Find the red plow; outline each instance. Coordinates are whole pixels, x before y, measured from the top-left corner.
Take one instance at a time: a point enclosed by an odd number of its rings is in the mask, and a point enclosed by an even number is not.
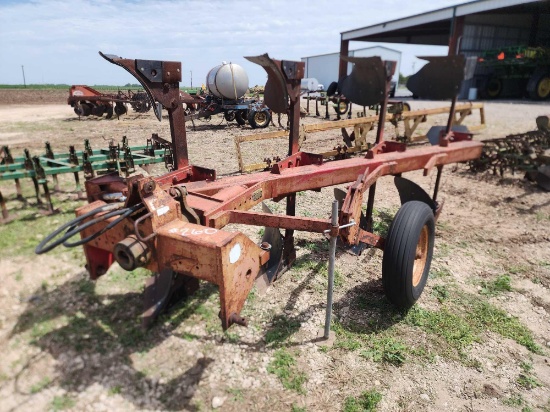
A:
[[[128,70],[143,86],[159,119],[161,107],[168,111],[174,157],[170,173],[157,177],[136,176],[124,178],[115,173],[87,180],[86,187],[89,204],[76,210],[77,218],[56,230],[37,247],[36,253],[43,253],[61,244],[68,246],[83,245],[91,280],[103,275],[115,260],[127,271],[143,266],[154,273],[145,286],[143,319],[146,325],[173,302],[196,291],[200,279],[218,285],[220,297],[220,318],[224,330],[233,324],[246,325],[248,321],[240,315],[246,298],[255,283],[262,287],[270,285],[295,262],[294,232],[298,230],[317,233],[331,238],[331,260],[329,266],[329,310],[331,305],[332,287],[330,268],[334,266],[336,240],[357,254],[369,246],[383,249],[382,279],[386,295],[397,307],[410,308],[420,296],[427,281],[434,245],[435,222],[443,207],[437,198],[444,165],[474,159],[480,156],[483,144],[472,140],[472,134],[451,131],[457,94],[462,81],[472,70],[461,55],[434,59],[419,74],[420,96],[453,99],[448,125],[440,134],[437,144],[413,149],[398,141],[386,141],[383,134],[390,81],[395,67],[395,62],[384,62],[379,58],[347,58],[354,66],[353,72],[341,83],[344,93],[353,103],[364,106],[380,104],[381,109],[375,143],[365,155],[328,161],[320,155],[300,151],[300,84],[304,74],[304,63],[273,59],[266,55],[246,58],[262,66],[268,74],[264,102],[276,113],[289,113],[290,132],[287,157],[262,172],[216,178],[216,171],[191,164],[188,158],[184,110],[180,100],[181,62],[124,59],[114,56],[101,55],[108,61]],[[402,205],[395,217],[385,238],[373,233],[372,219],[378,177],[393,174]],[[331,221],[296,215],[297,193],[347,183],[347,191],[336,190]],[[438,174],[432,195],[402,175],[415,170]],[[267,227],[259,244],[240,232],[224,229],[230,223]],[[252,208],[269,199],[276,201],[286,200],[286,214],[272,214],[266,206],[260,211]],[[81,240],[70,241],[78,233]]]

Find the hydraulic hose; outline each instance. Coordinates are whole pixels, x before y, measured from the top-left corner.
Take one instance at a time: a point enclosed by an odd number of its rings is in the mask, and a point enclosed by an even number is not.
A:
[[[107,204],[92,210],[62,225],[50,234],[43,240],[39,244],[35,249],[35,254],[42,254],[50,251],[70,238],[65,235],[52,242],[52,239],[56,238],[63,230],[69,228],[69,231],[79,223],[84,220],[98,213],[111,211],[119,209],[123,207],[124,203],[113,203],[111,204]]]
[[[65,240],[62,244],[66,247],[73,247],[82,245],[96,238],[112,228],[137,211],[144,207],[142,203],[140,203],[131,207],[117,210],[111,212],[100,216],[87,222],[68,231],[64,236]],[[97,232],[87,237],[71,243],[68,240],[76,234],[89,227],[115,216],[119,216],[119,217]]]

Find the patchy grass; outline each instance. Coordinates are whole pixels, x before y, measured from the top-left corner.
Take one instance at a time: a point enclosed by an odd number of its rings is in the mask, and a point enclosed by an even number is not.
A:
[[[429,274],[430,278],[435,279],[442,278],[446,278],[451,276],[451,273],[449,269],[445,267],[440,267],[442,268],[432,269]]]
[[[373,389],[368,391],[363,392],[359,397],[348,396],[345,400],[343,407],[343,412],[371,412],[376,411],[378,405],[382,399],[382,394]]]
[[[151,272],[147,269],[143,268],[138,268],[132,271],[126,271],[120,267],[115,270],[112,270],[105,279],[105,284],[103,288],[112,291],[114,287],[126,291],[142,292],[144,289],[146,279],[151,276]]]
[[[430,334],[443,338],[449,347],[461,353],[463,349],[472,343],[479,340],[478,336],[464,319],[445,308],[437,311],[431,311],[415,305],[408,313],[404,320],[405,323],[413,326],[419,327]],[[443,346],[441,350],[445,351]]]
[[[34,205],[24,209],[12,211],[18,215],[18,219],[12,221],[6,224],[0,226],[0,258],[4,258],[18,256],[34,256],[34,250],[40,241],[60,226],[74,218],[74,209],[80,206],[83,202],[71,201],[60,203],[53,206],[60,209],[62,213],[52,216],[43,216],[38,213],[38,208]],[[53,254],[66,253],[66,248],[60,246],[48,253]],[[32,230],[28,229],[32,226]]]
[[[511,280],[510,276],[506,275],[502,275],[491,281],[482,281],[481,287],[480,294],[491,297],[492,296],[496,296],[503,292],[507,292],[512,291]]]
[[[441,303],[448,299],[450,294],[448,289],[446,285],[435,285],[432,289],[432,295]]]
[[[306,392],[303,386],[307,379],[307,375],[303,372],[298,370],[295,357],[290,353],[284,349],[279,349],[274,353],[274,357],[267,367],[268,372],[275,374],[279,379],[285,389],[292,390],[304,395]]]
[[[526,403],[524,399],[521,395],[521,394],[516,393],[514,394],[513,394],[509,397],[504,399],[502,402],[505,405],[514,407],[519,407],[525,405]]]
[[[116,385],[109,388],[108,393],[108,395],[112,396],[123,393],[122,392],[122,388],[120,385]]]
[[[471,322],[474,327],[481,331],[488,329],[506,338],[509,338],[524,346],[533,353],[542,354],[542,350],[535,342],[531,332],[528,328],[521,324],[518,318],[510,316],[508,313],[492,305],[487,302],[471,299],[465,299],[465,303],[470,305],[470,311],[466,311],[466,319]]]
[[[373,315],[366,320],[333,322],[333,329],[338,337],[333,348],[349,351],[359,351],[360,355],[375,362],[399,365],[412,359],[432,361],[436,354],[444,357],[461,361],[466,366],[479,369],[479,362],[473,362],[468,353],[468,347],[475,342],[482,342],[487,330],[491,331],[503,337],[512,339],[535,353],[542,353],[542,349],[535,343],[532,333],[518,319],[489,303],[485,297],[474,294],[461,293],[454,284],[435,285],[432,291],[442,306],[435,310],[415,305],[407,313],[392,310],[386,300],[364,289],[358,289],[357,298],[352,300],[351,319],[355,318],[353,312],[367,311]],[[426,334],[427,344],[422,348],[412,347],[401,337],[417,334],[416,327]]]
[[[354,332],[344,327],[339,323],[335,322],[333,328],[338,338],[334,346],[335,348],[339,348],[351,351],[362,349],[360,355],[375,362],[381,362],[396,365],[400,365],[405,362],[409,351],[408,347],[401,341],[392,335],[393,330],[377,333],[368,333]]]
[[[516,381],[518,385],[528,390],[536,388],[542,386],[540,382],[532,375],[533,368],[532,363],[523,361],[520,365],[522,371]]]
[[[67,395],[62,395],[64,396],[55,396],[52,401],[50,405],[50,407],[53,411],[57,411],[69,409],[75,406],[76,402],[75,400]]]
[[[243,400],[244,398],[244,393],[242,389],[239,389],[229,388],[225,390],[231,395],[232,395],[232,399],[234,402],[238,402]]]
[[[405,362],[408,349],[406,345],[390,336],[383,336],[379,339],[371,340],[370,347],[361,352],[361,356],[371,359],[376,362],[383,362],[396,365],[400,365]]]
[[[387,208],[389,209],[382,208],[377,209],[373,209],[373,232],[377,234],[382,237],[386,237],[390,226],[393,220],[396,213],[396,209]]]
[[[52,380],[48,377],[44,377],[37,383],[31,386],[30,391],[32,395],[41,391],[51,384]]]

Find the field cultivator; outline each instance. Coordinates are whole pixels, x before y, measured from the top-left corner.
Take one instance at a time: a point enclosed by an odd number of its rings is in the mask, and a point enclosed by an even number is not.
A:
[[[102,93],[88,86],[82,85],[72,85],[69,90],[68,104],[72,106],[74,111],[79,117],[83,116],[85,117],[91,115],[101,117],[105,114],[107,119],[112,118],[114,113],[118,117],[127,113],[127,105],[129,104],[136,113],[147,113],[151,108],[151,104],[146,93],[129,90],[125,92],[119,90],[116,94],[108,94]]]
[[[550,191],[550,130],[544,130],[540,130],[508,136],[504,138],[490,139],[482,141],[483,145],[483,150],[480,157],[469,162],[471,170],[477,173],[482,172],[490,171],[503,177],[506,171],[510,172],[514,174],[517,172],[524,173],[528,179],[535,181],[545,190]]]
[[[302,125],[300,131],[300,142],[315,139],[315,133],[341,129],[342,141],[331,150],[319,153],[324,158],[335,158],[339,159],[349,157],[350,155],[368,151],[374,141],[374,136],[367,141],[368,133],[375,129],[375,125],[379,123],[379,114],[351,119]],[[445,114],[450,114],[451,110],[449,106],[439,108],[390,113],[391,106],[388,106],[388,112],[385,116],[385,121],[395,126],[396,134],[396,140],[406,143],[412,143],[424,141],[431,135],[439,133],[444,127],[435,126],[425,135],[415,135],[417,128],[423,123],[427,122],[428,117]],[[253,163],[245,163],[243,154],[242,145],[253,142],[277,139],[288,139],[289,131],[283,130],[272,132],[242,136],[235,136],[234,140],[240,172],[249,172],[264,169],[280,158],[275,154]],[[465,131],[476,131],[485,128],[485,115],[483,103],[465,103],[454,106],[454,119],[451,127],[457,129],[468,116],[472,115],[475,110],[479,110],[479,125],[469,125]],[[404,132],[403,136],[399,136],[399,131],[401,124]]]
[[[24,156],[13,156],[8,146],[0,147],[0,181],[14,181],[18,200],[25,201],[22,193],[21,179],[29,178],[33,181],[38,205],[45,206],[46,213],[55,213],[48,184],[47,176],[52,176],[54,185],[54,191],[60,191],[58,176],[64,174],[73,174],[76,186],[76,191],[80,196],[82,192],[79,173],[83,173],[86,180],[93,178],[98,175],[113,173],[127,175],[135,172],[135,166],[145,166],[164,162],[171,165],[172,159],[172,145],[154,134],[147,142],[147,145],[135,146],[129,146],[126,137],[123,137],[122,144],[116,144],[112,141],[107,149],[92,149],[88,139],[84,143],[84,150],[78,152],[73,145],[69,147],[69,152],[61,153],[54,153],[50,144],[46,141],[44,154],[40,156],[31,156],[30,151],[24,148]],[[1,223],[8,222],[10,218],[4,197],[0,190],[0,202],[2,213]],[[46,200],[46,205],[41,201],[40,186],[42,186]]]
[[[168,111],[174,157],[173,170],[159,177],[105,175],[86,181],[86,189],[90,203],[76,210],[76,219],[58,228],[38,245],[35,252],[44,253],[61,244],[71,246],[83,244],[91,279],[96,279],[105,274],[114,260],[127,271],[143,266],[153,273],[145,288],[143,321],[146,326],[164,309],[196,290],[201,280],[219,285],[221,323],[224,330],[234,324],[247,325],[247,320],[240,314],[247,296],[255,282],[261,290],[275,280],[295,262],[294,230],[324,234],[331,238],[329,269],[334,267],[336,238],[358,255],[366,246],[384,249],[382,272],[384,289],[390,301],[402,308],[409,308],[420,296],[427,280],[434,246],[435,221],[441,212],[443,203],[436,200],[444,164],[473,160],[481,154],[482,145],[472,140],[471,134],[452,132],[451,126],[458,89],[465,75],[465,59],[461,56],[444,57],[445,69],[430,74],[451,85],[448,99],[454,96],[450,119],[436,145],[410,149],[404,143],[384,140],[385,109],[380,114],[376,142],[363,156],[326,162],[320,155],[300,151],[300,83],[304,73],[304,62],[273,60],[267,54],[246,59],[262,66],[268,74],[264,102],[276,113],[289,113],[290,128],[288,144],[288,156],[262,172],[217,178],[215,171],[189,164],[183,107],[179,99],[179,83],[181,79],[181,62],[135,60],[103,55],[110,62],[127,70],[143,85],[160,117],[161,106]],[[345,58],[355,66],[351,75],[343,81],[344,93],[355,104],[366,106],[378,103],[385,107],[395,62],[384,62],[379,58]],[[372,220],[377,178],[393,174],[403,206],[398,211],[385,239],[374,233]],[[331,220],[296,216],[297,192],[321,188],[348,183],[347,191],[337,190]],[[436,169],[437,175],[433,196],[401,175],[406,172],[421,169],[427,174]],[[267,227],[259,244],[238,231],[223,229],[230,223]],[[286,199],[286,215],[272,214],[265,206],[261,212],[250,210],[269,198],[278,201]],[[329,270],[328,311],[331,307],[333,271]],[[362,212],[363,199],[368,190],[366,212]],[[70,238],[79,233],[82,239],[71,242]],[[148,66],[155,70],[140,70]]]

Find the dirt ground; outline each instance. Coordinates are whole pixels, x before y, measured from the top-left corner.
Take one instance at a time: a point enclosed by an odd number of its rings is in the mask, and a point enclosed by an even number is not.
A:
[[[244,309],[249,328],[232,327],[224,334],[218,321],[217,289],[205,283],[192,298],[176,306],[145,332],[140,328],[141,291],[148,274],[143,271],[125,272],[116,264],[95,283],[87,279],[82,250],[60,248],[39,257],[32,252],[37,243],[60,224],[71,219],[78,202],[71,179],[61,178],[61,193],[54,193],[54,203],[62,213],[47,218],[38,213],[31,180],[21,182],[28,202],[16,201],[12,182],[0,182],[0,188],[15,219],[0,228],[0,411],[55,410],[116,411],[120,410],[251,411],[550,411],[550,195],[518,175],[471,174],[466,164],[445,167],[440,194],[446,203],[436,228],[436,241],[429,281],[418,303],[407,314],[394,309],[384,297],[381,280],[382,251],[372,249],[357,257],[340,248],[337,253],[333,329],[337,338],[331,348],[314,343],[325,317],[328,245],[323,237],[299,231],[297,235],[298,262],[263,294],[252,292]],[[144,144],[153,132],[169,139],[168,118],[159,123],[151,112],[108,120],[90,117],[79,119],[65,103],[65,93],[0,91],[0,145],[8,145],[16,156],[25,147],[40,155],[47,140],[56,152],[67,151],[70,144],[82,150],[84,139],[89,139],[93,148],[106,147],[112,138],[118,143],[126,135],[131,145]],[[191,163],[216,169],[219,176],[238,172],[233,137],[258,132],[217,118],[186,127]],[[535,117],[549,113],[549,105],[530,102],[484,102],[487,127],[476,135],[476,140],[535,130]],[[375,202],[378,231],[383,232],[400,205],[391,177],[380,178]],[[297,215],[328,218],[334,189],[326,188],[319,193],[298,193]],[[284,139],[262,144],[249,143],[242,148],[248,163],[286,152]],[[304,142],[305,151],[327,150],[342,142],[338,131],[322,133]],[[413,172],[406,175],[430,192],[436,176]],[[445,102],[410,101],[413,110],[445,106]],[[257,241],[262,235],[258,227],[234,227]],[[418,133],[425,133],[432,124],[445,124],[445,116],[438,116],[423,124]],[[285,203],[268,202],[274,212],[283,212]],[[479,124],[479,113],[474,113],[465,124]],[[394,126],[386,126],[388,138],[396,134]],[[309,115],[303,123],[323,121]],[[151,173],[164,173],[161,165]]]

